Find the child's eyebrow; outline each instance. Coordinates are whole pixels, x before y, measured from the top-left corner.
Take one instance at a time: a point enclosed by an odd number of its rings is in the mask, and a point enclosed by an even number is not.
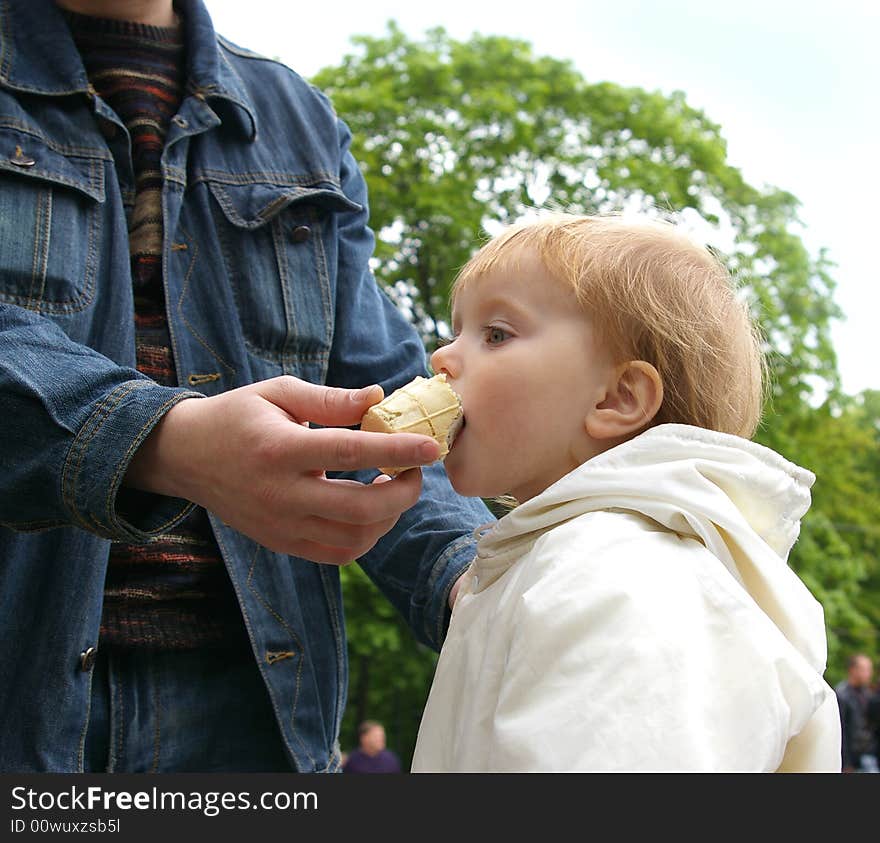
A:
[[[476,314],[478,321],[482,321],[488,318],[490,314],[499,312],[508,313],[525,318],[529,316],[530,312],[526,307],[499,294],[493,294],[478,303]],[[454,334],[458,333],[462,319],[460,309],[454,308],[451,315],[451,326]]]
[[[511,312],[515,315],[528,316],[530,311],[525,307],[517,302],[505,297],[498,295],[492,295],[479,303],[478,313],[482,316],[494,311]]]

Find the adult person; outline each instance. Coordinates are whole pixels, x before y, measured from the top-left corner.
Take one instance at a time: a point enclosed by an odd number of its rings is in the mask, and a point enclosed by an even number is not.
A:
[[[458,576],[473,556],[472,530],[489,517],[481,502],[455,497],[439,464],[388,480],[373,465],[430,465],[438,456],[436,442],[413,435],[384,436],[347,429],[383,394],[426,370],[420,339],[378,289],[367,267],[372,248],[365,184],[348,149],[350,135],[324,98],[290,70],[217,37],[202,0],[5,0],[0,6],[0,499],[0,769],[10,771],[339,770],[338,731],[346,694],[346,647],[337,564],[358,559],[424,643],[440,648]]]
[[[401,773],[401,768],[400,762],[395,753],[387,749],[385,728],[379,721],[367,720],[358,725],[358,747],[349,754],[343,766],[343,773]]]
[[[867,655],[860,653],[850,656],[847,665],[847,678],[843,680],[835,687],[840,711],[842,738],[842,766],[844,772],[857,772],[878,773],[878,753],[876,729],[872,721],[872,696],[871,681],[873,670],[873,663]]]

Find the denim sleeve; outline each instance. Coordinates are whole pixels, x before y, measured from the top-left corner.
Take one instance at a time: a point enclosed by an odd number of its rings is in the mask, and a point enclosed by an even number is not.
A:
[[[100,353],[72,341],[55,322],[18,306],[0,304],[0,523],[15,530],[34,530],[73,525],[105,538],[138,541],[162,532],[186,514],[192,505],[181,500],[127,490],[118,495],[123,476],[136,449],[167,410],[179,400],[198,394],[157,385],[133,369],[118,366]]]
[[[437,464],[423,471],[423,492],[417,504],[402,515],[395,527],[359,560],[368,575],[405,617],[418,640],[438,650],[441,646],[449,620],[448,595],[453,584],[475,555],[474,529],[494,518],[481,500],[459,497],[451,487],[442,466]],[[365,181],[348,149],[350,137],[347,127],[339,123],[342,155],[341,186],[346,195],[363,207],[363,211],[340,214],[338,237],[339,246],[335,333],[328,372],[328,384],[352,388],[380,382],[387,394],[417,376],[428,374],[424,347],[417,333],[378,286],[368,267],[375,242],[369,224]],[[379,472],[371,471],[341,475],[369,483]]]

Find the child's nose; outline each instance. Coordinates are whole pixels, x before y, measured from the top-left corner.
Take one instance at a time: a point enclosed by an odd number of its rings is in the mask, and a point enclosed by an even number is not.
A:
[[[449,343],[436,349],[431,356],[431,366],[436,374],[445,374],[451,377],[455,377],[454,366],[454,356],[452,352],[452,347],[454,343]]]

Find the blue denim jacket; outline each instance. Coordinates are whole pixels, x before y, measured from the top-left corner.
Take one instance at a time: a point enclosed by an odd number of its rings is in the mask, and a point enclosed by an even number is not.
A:
[[[284,66],[247,52],[217,36],[200,0],[182,3],[187,22],[188,86],[163,153],[164,273],[171,335],[180,388],[161,387],[135,371],[134,326],[126,215],[133,203],[134,181],[127,132],[114,112],[92,90],[63,18],[50,0],[0,0],[0,590],[0,770],[81,770],[92,677],[82,653],[96,646],[110,539],[142,541],[167,529],[187,513],[188,502],[119,488],[134,451],[171,405],[188,396],[209,395],[285,373],[319,383],[355,388],[378,381],[388,391],[425,372],[425,355],[417,335],[378,289],[367,267],[374,240],[368,227],[365,183],[348,149],[349,134],[323,96]],[[211,518],[288,751],[301,772],[338,768],[338,734],[347,684],[346,646],[338,569],[274,553]],[[451,585],[473,556],[471,530],[491,517],[481,502],[455,496],[440,465],[425,471],[422,498],[360,562],[405,617],[420,640],[439,649],[448,621],[447,599]]]

